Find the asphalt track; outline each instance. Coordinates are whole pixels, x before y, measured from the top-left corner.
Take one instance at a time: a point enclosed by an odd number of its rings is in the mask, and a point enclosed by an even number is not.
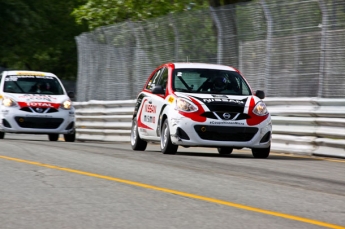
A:
[[[91,142],[49,142],[44,135],[9,135],[1,140],[0,153],[0,217],[0,229],[93,228],[237,228],[345,228],[345,159],[315,157],[287,154],[272,153],[268,159],[254,159],[248,150],[235,151],[230,156],[220,156],[213,148],[179,148],[178,155],[164,155],[159,152],[159,146],[150,144],[145,152],[132,151],[128,143]]]

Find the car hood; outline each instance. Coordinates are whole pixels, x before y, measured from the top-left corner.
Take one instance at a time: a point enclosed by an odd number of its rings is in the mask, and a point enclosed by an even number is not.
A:
[[[7,97],[12,99],[13,100],[21,107],[52,107],[58,109],[63,102],[70,98],[66,95],[50,95],[30,94],[21,94],[7,93],[3,93],[3,97]]]

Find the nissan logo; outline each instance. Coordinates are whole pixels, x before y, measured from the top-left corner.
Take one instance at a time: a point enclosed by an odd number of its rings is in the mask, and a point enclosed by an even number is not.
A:
[[[228,113],[224,113],[223,115],[224,119],[230,119],[231,115]]]

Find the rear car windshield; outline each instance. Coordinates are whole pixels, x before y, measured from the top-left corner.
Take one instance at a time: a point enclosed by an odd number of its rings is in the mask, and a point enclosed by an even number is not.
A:
[[[202,93],[222,94],[233,95],[252,95],[250,88],[246,82],[240,74],[234,71],[221,70],[211,69],[175,69],[173,75],[174,78],[173,83],[173,87],[175,91],[179,92]]]
[[[55,77],[49,76],[39,76],[29,75],[27,76],[23,75],[17,76],[19,75],[9,75],[5,77],[4,88],[4,92],[10,93],[31,94],[40,94],[59,95],[63,95],[64,92],[60,83]]]

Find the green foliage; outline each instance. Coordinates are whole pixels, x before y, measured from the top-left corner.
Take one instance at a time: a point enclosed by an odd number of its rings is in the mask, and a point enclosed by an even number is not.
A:
[[[157,17],[171,13],[182,12],[188,10],[194,10],[204,8],[209,6],[207,2],[202,0],[195,0],[194,2],[190,0],[121,0],[90,0],[85,4],[75,9],[72,14],[75,16],[77,22],[80,23],[86,22],[90,29],[106,25],[108,25],[129,20],[136,21],[140,21],[151,18]]]
[[[75,19],[70,14],[74,8],[84,3],[77,0],[70,1],[50,0],[2,0],[0,3],[0,23],[1,27],[0,34],[0,66],[12,69],[22,69],[46,71],[52,72],[64,79],[74,79],[77,74],[77,55],[76,44],[74,37],[87,30],[86,25],[79,25],[75,23]]]

